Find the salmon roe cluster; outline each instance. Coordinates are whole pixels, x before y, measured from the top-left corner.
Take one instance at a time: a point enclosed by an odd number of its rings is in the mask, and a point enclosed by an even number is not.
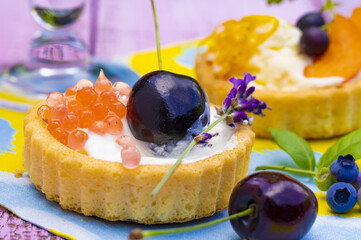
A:
[[[82,79],[77,82],[75,86],[68,88],[64,94],[58,92],[54,92],[49,95],[46,100],[47,104],[39,107],[37,113],[42,120],[47,123],[47,128],[53,137],[63,144],[74,150],[80,150],[84,149],[85,144],[88,139],[88,131],[101,135],[107,134],[120,135],[123,129],[122,119],[126,117],[126,107],[125,105],[128,100],[131,88],[125,82],[117,82],[113,84],[109,81],[101,70],[98,78],[95,84],[89,79]],[[139,165],[140,157],[140,153],[137,149],[133,138],[126,135],[121,135],[116,141],[122,148],[121,154],[124,167],[133,168]]]

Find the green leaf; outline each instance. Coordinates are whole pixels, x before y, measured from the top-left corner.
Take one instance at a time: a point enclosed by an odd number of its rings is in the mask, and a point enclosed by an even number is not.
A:
[[[315,167],[315,159],[314,154],[308,143],[301,137],[295,133],[287,130],[275,129],[270,128],[270,132],[278,146],[290,155],[294,161],[301,169],[314,171]]]
[[[325,4],[322,6],[321,10],[323,11],[327,11],[334,12],[334,8],[340,5],[341,4],[337,2],[333,2],[332,0],[327,0]]]
[[[284,0],[268,0],[268,4],[278,4],[282,2]]]
[[[350,154],[356,159],[357,159],[361,158],[361,129],[359,129],[355,131],[348,134],[341,138],[324,153],[320,159],[317,165],[317,169],[321,169],[323,167],[327,167],[331,165],[331,163],[337,159],[339,155],[343,155]]]

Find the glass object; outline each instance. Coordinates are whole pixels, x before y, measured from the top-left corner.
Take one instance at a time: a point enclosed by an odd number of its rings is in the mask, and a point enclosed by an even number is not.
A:
[[[126,81],[131,87],[138,78],[136,74],[126,67],[95,59],[90,54],[84,42],[75,32],[71,30],[71,25],[75,23],[81,16],[85,7],[85,0],[30,0],[32,17],[45,29],[37,33],[31,44],[28,62],[17,64],[6,70],[0,74],[0,89],[9,92],[23,96],[44,99],[49,93],[54,91],[63,92],[69,87],[74,85],[77,81],[83,78],[88,78],[95,82],[101,68],[104,70],[107,76],[112,82],[119,81]],[[91,10],[90,22],[98,18],[93,14],[98,14],[98,0],[89,1]],[[97,24],[89,24],[94,27]],[[89,31],[94,31],[91,27]]]

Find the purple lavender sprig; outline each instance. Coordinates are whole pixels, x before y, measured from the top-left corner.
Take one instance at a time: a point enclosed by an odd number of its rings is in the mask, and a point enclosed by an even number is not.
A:
[[[253,76],[249,73],[244,73],[244,79],[232,78],[228,80],[233,84],[233,86],[223,103],[221,108],[217,108],[217,114],[221,116],[222,115],[227,112],[229,112],[226,118],[227,124],[230,126],[234,126],[235,123],[242,123],[246,125],[249,124],[250,126],[253,122],[253,117],[248,117],[247,113],[252,113],[256,115],[264,116],[263,109],[270,109],[265,102],[259,100],[250,95],[255,91],[255,86],[248,87],[248,84],[256,79],[256,76]]]
[[[214,137],[218,136],[220,134],[218,133],[211,134],[207,132],[203,132],[205,133],[202,133],[194,138],[194,139],[197,143],[198,146],[206,147],[205,146],[211,147],[212,145],[213,144],[209,144],[209,141]]]
[[[247,125],[251,125],[253,121],[253,117],[248,117],[246,112],[262,116],[264,115],[262,111],[265,109],[269,109],[265,103],[254,98],[250,95],[255,91],[255,87],[251,87],[247,88],[248,84],[257,78],[246,72],[243,79],[232,78],[228,80],[233,83],[233,87],[224,101],[222,107],[217,109],[217,114],[221,116],[209,125],[202,133],[195,137],[185,150],[152,192],[151,195],[154,197],[184,158],[190,151],[194,146],[199,145],[208,145],[208,141],[216,135],[209,134],[209,131],[215,127],[219,123],[225,119],[230,126],[236,126],[233,124],[242,122],[242,123]]]

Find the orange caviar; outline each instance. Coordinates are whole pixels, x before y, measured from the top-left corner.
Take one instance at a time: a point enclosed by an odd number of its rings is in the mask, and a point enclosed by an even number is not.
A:
[[[88,79],[81,79],[75,86],[68,88],[64,94],[57,92],[53,92],[48,96],[46,105],[42,105],[38,108],[37,115],[41,119],[47,124],[47,128],[54,138],[65,145],[76,150],[82,150],[89,137],[88,131],[103,135],[107,133],[115,135],[120,135],[123,128],[122,120],[126,115],[126,107],[121,101],[127,100],[129,95],[130,89],[127,84],[118,82],[113,85],[105,76],[102,70],[95,85]],[[132,144],[133,139],[127,139],[128,145],[134,148],[136,144]],[[138,158],[138,155],[132,150],[131,156]],[[122,92],[119,90],[121,85]],[[129,156],[125,158],[134,158]]]
[[[68,137],[68,146],[71,148],[76,150],[80,150],[84,148],[85,144],[88,139],[88,135],[85,131],[77,129],[71,132]]]
[[[123,148],[136,147],[136,144],[133,138],[127,135],[123,135],[119,136],[116,140],[116,143],[123,147]]]
[[[43,121],[48,122],[49,119],[51,115],[51,108],[47,105],[43,105],[39,107],[37,113],[38,117],[42,119]]]
[[[278,29],[279,22],[276,17],[253,15],[251,16],[247,16],[238,21],[234,20],[230,20],[217,27],[214,31],[208,38],[201,42],[201,45],[206,46],[207,50],[203,54],[207,54],[206,60],[207,58],[210,63],[214,63],[215,74],[216,78],[227,79],[231,77],[238,76],[244,72],[253,72],[259,70],[255,67],[250,65],[249,63],[254,54],[258,51],[258,47],[274,33]]]

